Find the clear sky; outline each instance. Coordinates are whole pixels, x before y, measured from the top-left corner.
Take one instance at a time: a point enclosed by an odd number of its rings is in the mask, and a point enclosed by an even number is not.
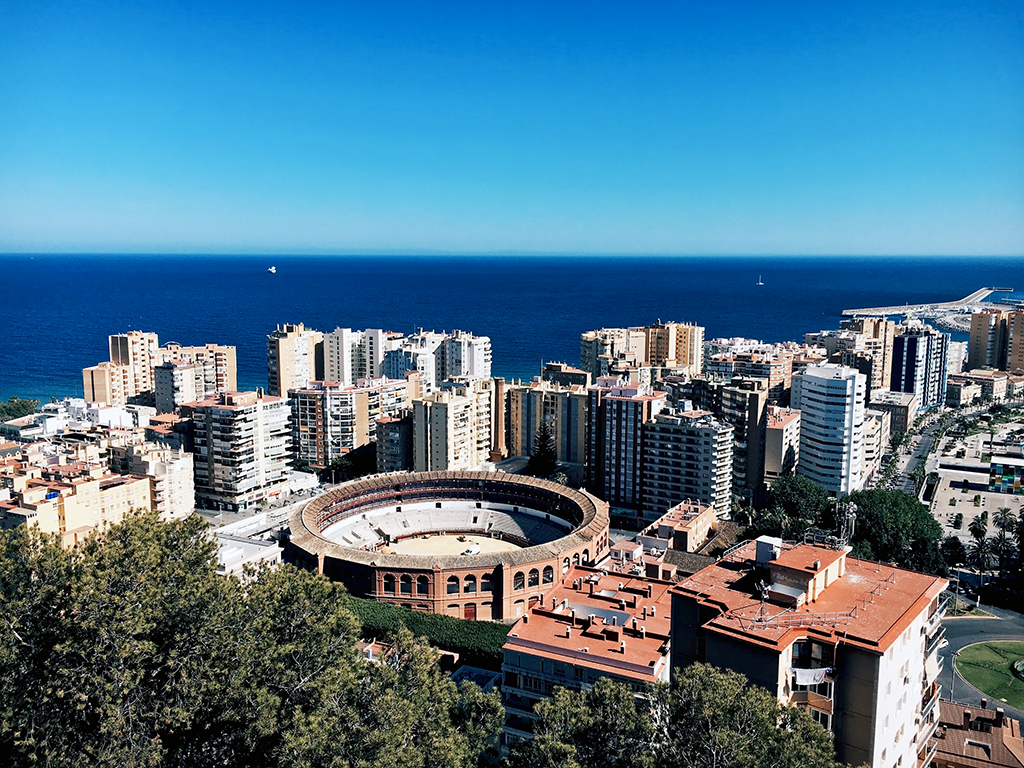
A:
[[[390,252],[929,254],[1024,254],[1024,2],[1003,2],[670,2],[415,2],[307,3],[0,1],[0,251],[361,253]]]

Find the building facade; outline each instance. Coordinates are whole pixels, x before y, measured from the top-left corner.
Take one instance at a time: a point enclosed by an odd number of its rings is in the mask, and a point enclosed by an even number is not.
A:
[[[304,387],[311,381],[321,381],[324,377],[324,346],[323,335],[320,331],[306,329],[302,323],[279,325],[267,338],[268,393],[279,398],[285,396],[290,389]]]
[[[475,469],[491,459],[494,429],[493,417],[497,409],[495,399],[498,391],[494,380],[482,380],[440,391],[412,401],[413,425],[413,463],[415,471],[445,471]]]
[[[794,378],[792,398],[793,407],[801,411],[798,474],[822,485],[837,495],[844,495],[861,488],[863,481],[863,439],[866,381],[864,375],[853,369],[840,366],[826,365],[808,367]]]
[[[768,406],[766,425],[765,454],[765,482],[770,486],[772,482],[780,477],[793,475],[799,466],[800,454],[800,427],[801,415],[799,410],[777,406]]]
[[[918,321],[913,321],[900,327],[894,343],[891,389],[897,392],[913,393],[917,397],[919,411],[944,405],[946,397],[947,359],[949,336]]]
[[[581,464],[586,462],[587,392],[584,387],[577,385],[564,386],[536,379],[528,384],[511,384],[507,386],[507,422],[508,446],[511,456],[532,456],[536,433],[542,422],[547,422],[555,439],[558,460]]]

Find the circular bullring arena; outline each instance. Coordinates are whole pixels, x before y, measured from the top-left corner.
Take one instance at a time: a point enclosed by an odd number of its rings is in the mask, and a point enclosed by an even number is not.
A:
[[[589,494],[536,478],[490,472],[460,471],[376,475],[346,483],[311,500],[291,518],[288,558],[298,565],[316,570],[345,585],[353,595],[398,604],[411,609],[471,619],[506,621],[522,615],[575,564],[591,565],[608,555],[608,505]]]

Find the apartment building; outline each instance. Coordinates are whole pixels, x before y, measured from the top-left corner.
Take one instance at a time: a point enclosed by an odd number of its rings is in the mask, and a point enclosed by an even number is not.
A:
[[[206,509],[229,511],[246,510],[261,501],[278,496],[287,480],[290,461],[290,409],[286,400],[257,391],[224,393],[211,395],[202,400],[182,406],[182,415],[190,419],[194,451],[195,488],[197,505]]]
[[[716,514],[726,515],[731,510],[733,458],[733,427],[713,418],[711,413],[704,411],[661,411],[642,425],[643,437],[641,452],[642,492],[642,512],[644,520],[653,520],[662,516],[671,508],[684,501],[698,502],[713,509]]]
[[[586,440],[588,394],[585,387],[578,385],[564,386],[538,378],[528,384],[514,383],[507,386],[507,427],[509,452],[513,456],[532,456],[536,433],[542,422],[547,423],[554,437],[559,461],[583,464],[586,460],[587,445]]]
[[[947,361],[949,335],[932,328],[919,321],[910,321],[900,327],[894,339],[891,389],[898,392],[913,393],[917,396],[919,411],[943,405],[946,397]]]
[[[1024,310],[1003,310],[992,309],[972,313],[968,346],[967,369],[990,368],[1006,371],[1024,369]]]
[[[902,434],[906,432],[912,425],[918,414],[918,401],[915,393],[894,392],[886,390],[872,392],[867,406],[877,411],[884,411],[890,413],[890,432]]]
[[[848,547],[834,549],[810,544],[790,545],[764,536],[679,583],[672,591],[672,663],[676,671],[698,661],[741,672],[754,684],[767,688],[784,704],[803,707],[834,736],[838,759],[844,763],[884,768],[925,764],[938,720],[939,676],[942,663],[937,651],[943,636],[946,580],[847,557]]]
[[[406,409],[391,416],[380,417],[377,422],[377,434],[376,447],[377,469],[379,473],[406,471],[412,471],[414,465],[413,452],[413,419],[411,410]]]
[[[390,350],[397,349],[405,338],[403,334],[376,329],[368,329],[361,331],[340,327],[324,335],[324,376],[327,381],[335,382],[348,386],[354,385],[360,379],[374,379],[385,375],[382,367],[384,356]],[[390,378],[404,378],[401,374]]]
[[[122,475],[133,475],[148,478],[151,488],[151,508],[158,513],[163,520],[183,519],[193,513],[195,508],[194,456],[185,450],[151,442],[110,446],[110,469]]]
[[[493,422],[494,414],[500,410],[496,401],[498,390],[494,380],[484,380],[446,389],[412,401],[413,425],[413,467],[415,471],[435,471],[475,469],[491,459],[495,426]]]
[[[378,419],[390,417],[408,407],[413,399],[420,397],[420,380],[416,374],[410,374],[410,379],[391,380],[386,378],[361,379],[354,385],[346,386],[339,383],[314,381],[304,387],[289,389],[288,396],[291,403],[292,445],[296,460],[301,464],[316,469],[323,469],[346,453],[376,440]]]
[[[792,406],[801,411],[799,462],[796,473],[822,485],[837,495],[847,494],[862,487],[864,465],[863,442],[866,378],[854,369],[834,365],[810,366],[795,377],[792,392]]]
[[[0,481],[10,492],[10,499],[0,503],[0,527],[11,528],[21,524],[38,525],[41,532],[58,534],[64,546],[72,546],[84,540],[95,531],[101,531],[119,523],[131,509],[152,509],[151,483],[147,477],[113,474],[102,464],[76,461],[71,463],[35,465],[17,462],[5,464],[0,470]]]
[[[643,488],[643,425],[663,410],[666,404],[666,393],[645,384],[631,384],[620,378],[602,377],[588,391],[587,420],[587,489],[609,503],[614,514],[638,517],[644,501]]]
[[[645,328],[647,353],[646,360],[649,365],[673,369],[690,376],[697,375],[703,370],[703,356],[704,328],[695,324],[671,322],[663,323],[659,319],[657,323]]]
[[[606,677],[625,684],[640,695],[650,683],[668,682],[670,670],[670,582],[575,566],[565,576],[561,584],[532,604],[526,614],[511,628],[503,648],[502,677],[502,700],[506,713],[503,742],[532,737],[536,716],[533,711],[537,702],[552,696],[556,686],[578,690]]]
[[[801,415],[799,410],[777,406],[769,406],[766,410],[765,467],[764,480],[770,486],[772,482],[780,477],[793,475],[796,471],[800,460],[800,433]]]
[[[863,430],[863,457],[861,485],[863,488],[880,467],[891,438],[891,412],[870,408],[866,408]]]
[[[268,393],[273,396],[284,397],[290,389],[304,387],[311,381],[321,381],[324,377],[324,346],[323,333],[312,329],[306,329],[302,323],[279,325],[267,338]]]

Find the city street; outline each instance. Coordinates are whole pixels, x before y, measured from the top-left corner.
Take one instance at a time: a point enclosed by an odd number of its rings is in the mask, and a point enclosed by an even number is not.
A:
[[[942,688],[942,698],[949,700],[952,686],[952,698],[961,703],[979,705],[982,698],[988,698],[990,710],[1000,706],[1004,708],[1008,716],[1024,720],[1024,713],[986,695],[974,688],[958,674],[954,687],[952,681],[953,668],[952,654],[966,646],[992,640],[1013,640],[1024,641],[1024,615],[1011,611],[982,605],[982,610],[994,614],[995,618],[947,618],[942,621],[946,631],[945,638],[949,643],[938,652],[945,662],[938,681]]]

